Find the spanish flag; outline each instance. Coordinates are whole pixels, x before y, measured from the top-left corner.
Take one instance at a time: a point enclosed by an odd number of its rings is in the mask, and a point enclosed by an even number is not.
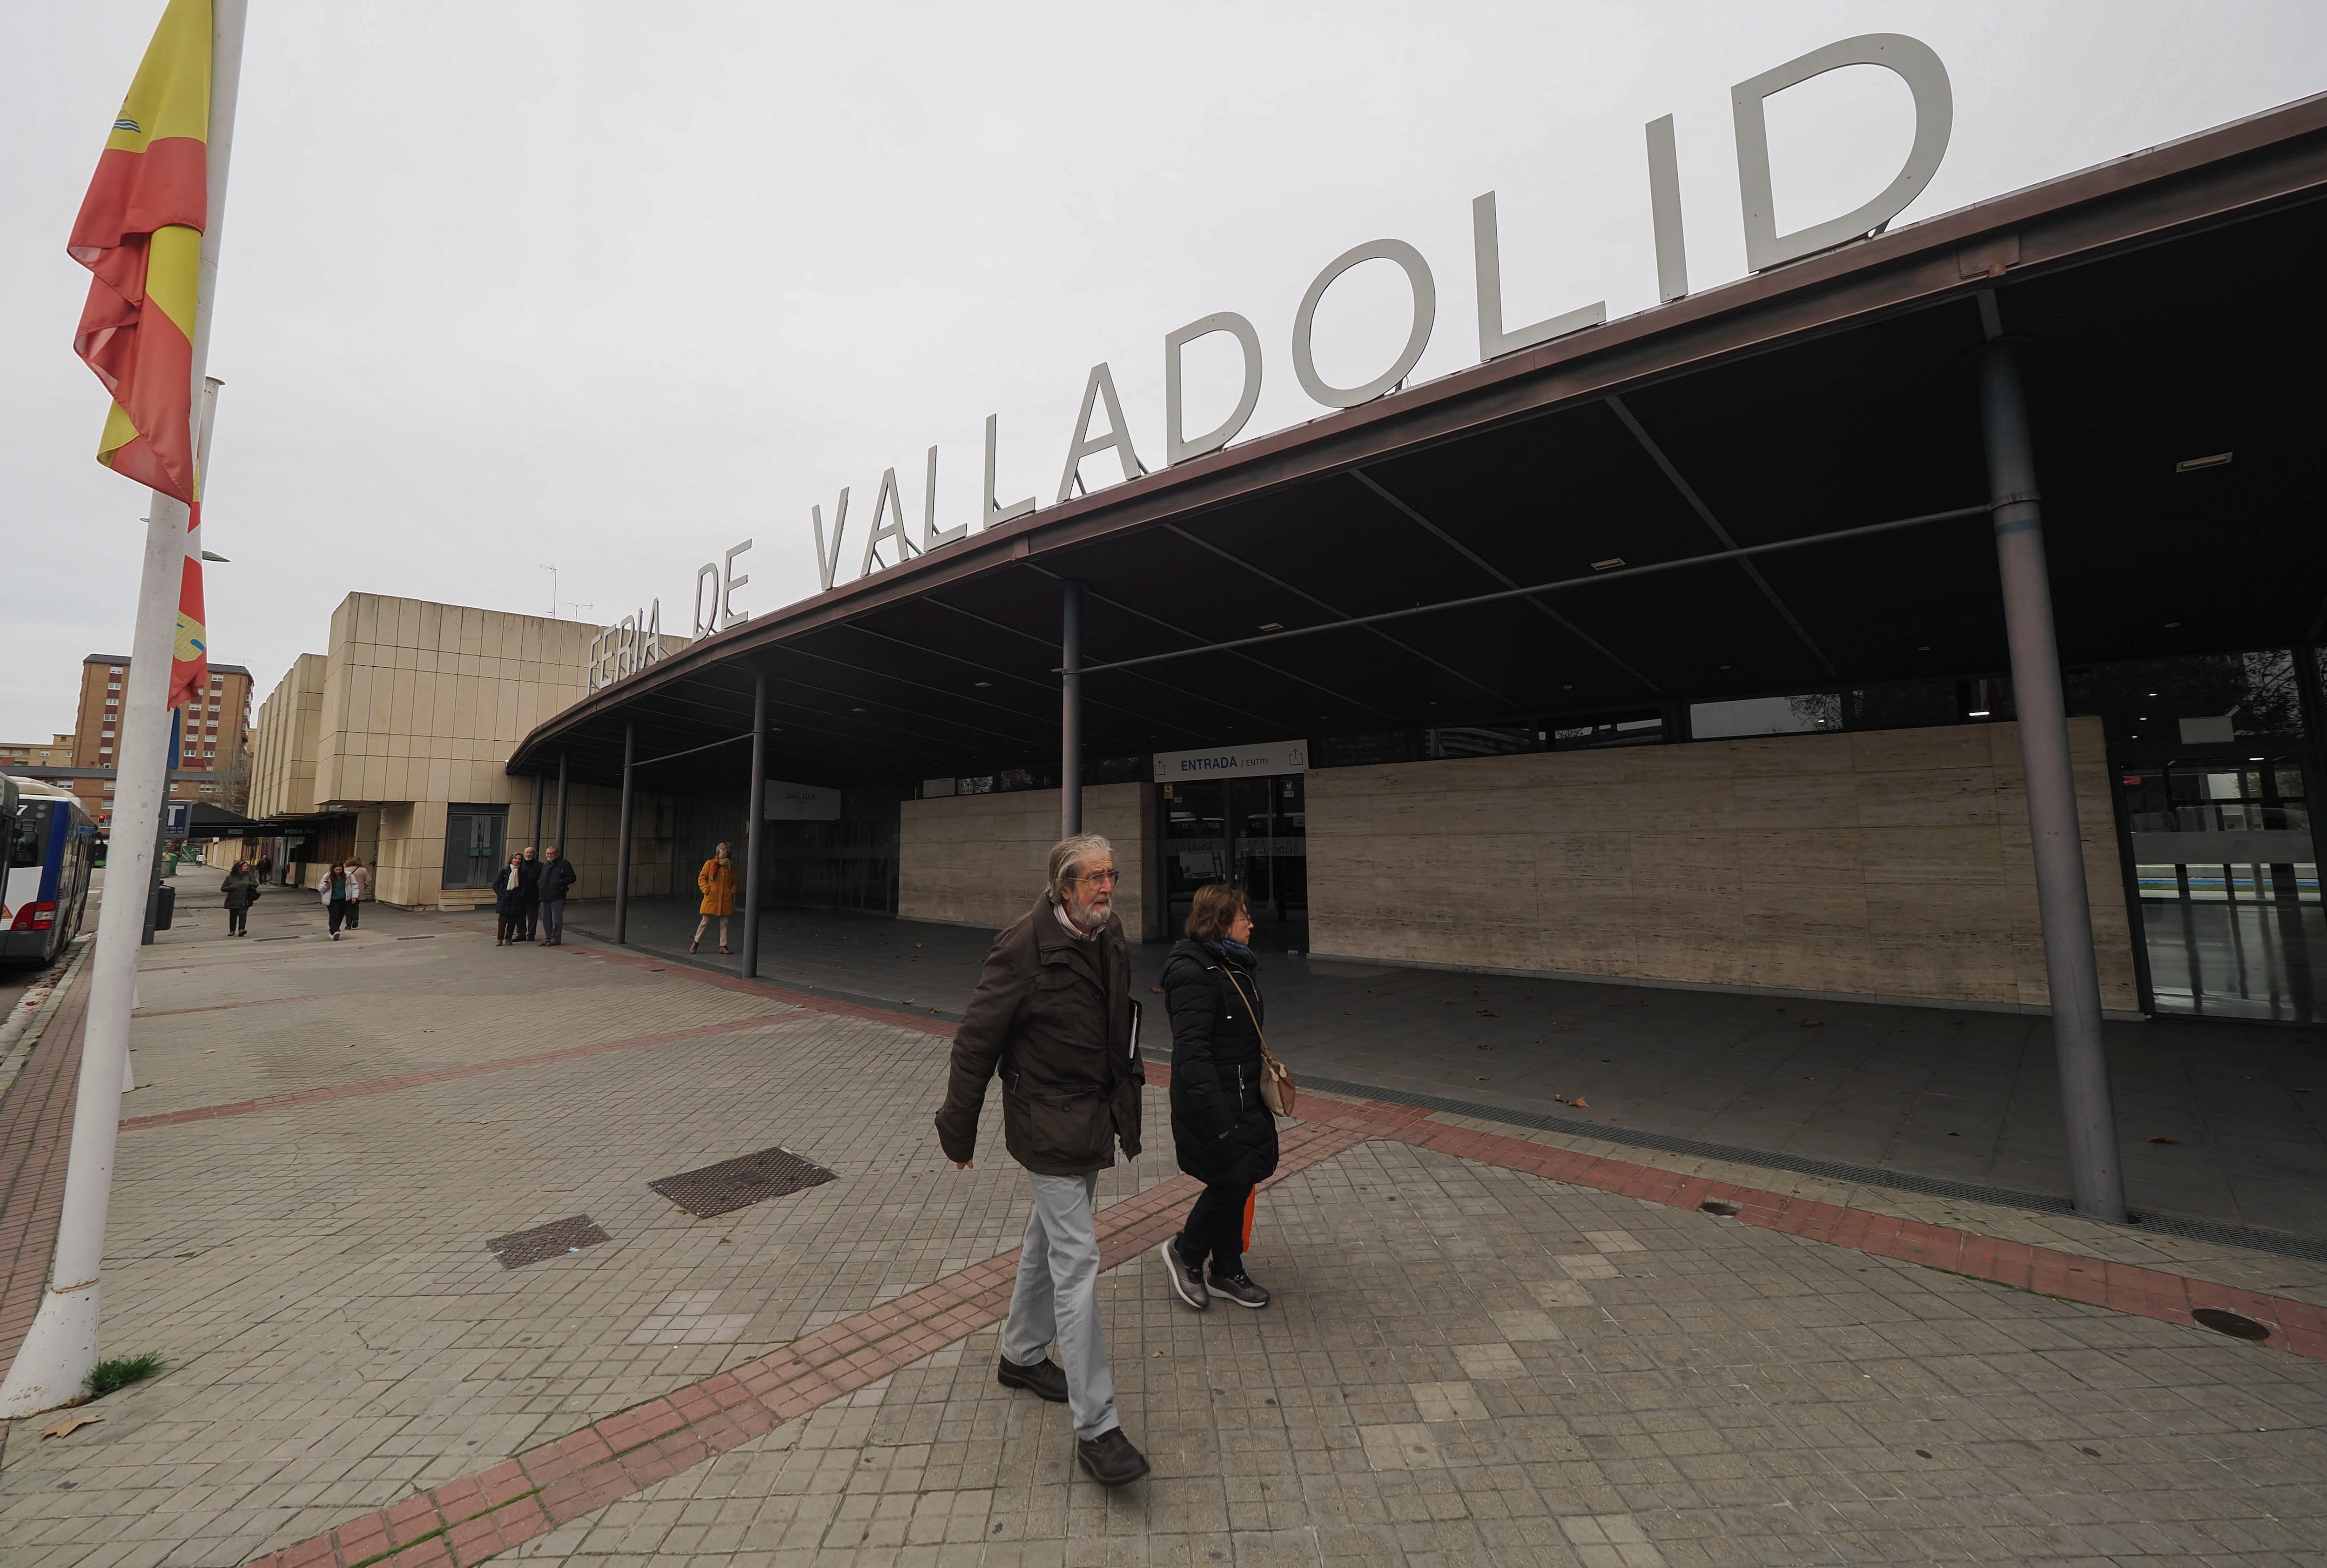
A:
[[[192,424],[192,367],[202,229],[207,220],[207,143],[212,53],[211,0],[171,0],[120,110],[71,232],[68,252],[95,275],[73,345],[114,398],[98,452],[98,461],[137,481],[192,506],[198,499]]]

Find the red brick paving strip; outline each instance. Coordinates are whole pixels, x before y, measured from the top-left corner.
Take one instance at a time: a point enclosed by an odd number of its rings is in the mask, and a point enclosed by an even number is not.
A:
[[[350,1568],[387,1559],[396,1568],[465,1567],[694,1467],[892,1373],[1003,1318],[1007,1309],[1020,1255],[1013,1249],[808,1336],[759,1358],[596,1422],[556,1441],[257,1560],[253,1568]],[[1201,1184],[1182,1175],[1099,1212],[1103,1269],[1132,1260],[1175,1231]],[[1360,1126],[1296,1125],[1283,1139],[1277,1181],[1374,1135],[1370,1121]]]
[[[0,1369],[12,1362],[36,1313],[45,1290],[61,1211],[79,1074],[89,986],[85,974],[76,978],[0,1104]]]
[[[253,1562],[252,1568],[353,1568],[386,1561],[391,1568],[464,1568],[727,1451],[1000,1320],[1005,1313],[1019,1256],[1014,1249],[825,1329],[758,1359],[599,1421],[561,1440]],[[2192,1306],[2225,1306],[2271,1324],[2273,1344],[2300,1355],[2327,1358],[2327,1311],[2304,1303],[1665,1171],[1433,1122],[1427,1110],[1381,1102],[1323,1102],[1322,1116],[1286,1131],[1276,1181],[1376,1136],[1582,1186],[1688,1209],[1714,1198],[1738,1204],[1740,1222],[2186,1326]],[[1173,1233],[1199,1184],[1183,1176],[1100,1211],[1102,1268],[1126,1263]],[[1150,1083],[1167,1080],[1168,1069],[1147,1063]]]
[[[1017,1265],[1015,1249],[825,1329],[756,1360],[591,1423],[568,1436],[251,1562],[251,1568],[465,1568],[700,1464],[997,1321],[1005,1314]],[[1285,1136],[1277,1181],[1373,1136],[1672,1207],[1694,1209],[1710,1199],[1736,1204],[1738,1222],[2186,1327],[2196,1308],[2226,1308],[2269,1325],[2273,1347],[2327,1360],[2327,1308],[2210,1283],[1433,1122],[1427,1110],[1389,1103],[1324,1101]],[[775,1023],[780,1015],[125,1120],[126,1130],[310,1104]],[[799,1008],[950,1036],[952,1024],[677,965],[582,941],[571,944],[590,960],[647,969]],[[1100,1212],[1102,1267],[1118,1266],[1171,1235],[1199,1185],[1183,1175]],[[44,1108],[26,1118],[35,1128],[60,1127],[52,1153],[61,1198],[62,1140],[70,1134],[71,1070],[78,1066],[80,1013],[60,1013],[48,1039],[70,1027],[70,1050],[43,1051],[66,1098],[58,1120]],[[36,1096],[13,1093],[0,1110],[0,1149],[16,1150],[11,1122]],[[0,1344],[11,1349],[16,1282],[12,1274],[0,1312]],[[1168,1067],[1147,1063],[1149,1083],[1168,1083]],[[15,1181],[24,1160],[0,1165],[0,1180]],[[39,1247],[38,1281],[44,1284],[48,1245]]]
[[[2270,1345],[2308,1358],[2327,1359],[2327,1308],[2161,1271],[2105,1260],[1570,1151],[1500,1134],[1418,1120],[1383,1134],[1416,1146],[1673,1207],[1694,1209],[1709,1199],[1734,1203],[1741,1223],[2186,1327],[2200,1307],[2230,1310],[2270,1325]],[[1369,1104],[1335,1120],[1334,1125],[1366,1125],[1376,1107]]]
[[[127,1132],[318,1104],[350,1097],[380,1094],[544,1064],[770,1026],[796,1021],[796,1014],[785,1013],[467,1064],[463,1064],[259,1097],[122,1119],[120,1130]]]

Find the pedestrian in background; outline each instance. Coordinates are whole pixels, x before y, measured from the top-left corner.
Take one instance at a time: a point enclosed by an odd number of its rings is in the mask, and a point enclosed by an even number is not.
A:
[[[521,855],[513,853],[493,882],[497,915],[496,946],[512,945],[522,924],[523,878]]]
[[[339,940],[342,926],[346,922],[350,907],[350,886],[344,866],[335,863],[324,866],[319,886],[320,900],[326,906],[331,939]]]
[[[1161,975],[1173,1040],[1170,1095],[1173,1139],[1180,1170],[1205,1183],[1179,1235],[1160,1244],[1174,1292],[1184,1303],[1201,1311],[1215,1298],[1256,1310],[1269,1305],[1270,1293],[1245,1274],[1242,1259],[1246,1215],[1256,1186],[1274,1172],[1279,1157],[1276,1120],[1263,1097],[1263,1013],[1256,956],[1247,944],[1253,927],[1245,894],[1224,882],[1198,888],[1182,940],[1173,945]]]
[[[699,921],[689,947],[690,954],[697,950],[713,918],[718,920],[719,952],[729,953],[729,919],[733,913],[736,887],[736,877],[728,843],[718,843],[715,855],[705,863],[698,874],[698,886],[704,895],[699,907]]]
[[[248,860],[238,860],[222,882],[221,887],[225,907],[229,914],[229,936],[247,936],[247,919],[248,908],[259,896],[260,880]]]
[[[970,1169],[988,1079],[1001,1075],[1005,1149],[1027,1171],[1033,1200],[1009,1311],[1002,1330],[997,1381],[1070,1406],[1079,1466],[1102,1485],[1119,1486],[1148,1473],[1149,1463],[1120,1430],[1098,1302],[1098,1249],[1093,1205],[1098,1171],[1111,1167],[1118,1141],[1127,1158],[1139,1153],[1143,1071],[1133,1051],[1128,947],[1111,902],[1117,875],[1107,839],[1089,834],[1062,840],[1050,853],[1048,889],[1033,909],[995,938],[954,1040],[948,1093],[935,1121],[942,1150],[961,1169]],[[1047,1356],[1055,1338],[1064,1366]]]
[[[521,939],[529,943],[535,939],[539,900],[540,863],[537,857],[535,847],[529,845],[522,849],[523,901],[521,908]]]
[[[539,896],[541,946],[562,946],[562,928],[567,892],[578,879],[577,873],[556,845],[545,847],[537,891]]]
[[[347,921],[347,929],[354,929],[359,927],[361,904],[371,900],[372,875],[359,858],[350,858],[346,863],[349,890]]]

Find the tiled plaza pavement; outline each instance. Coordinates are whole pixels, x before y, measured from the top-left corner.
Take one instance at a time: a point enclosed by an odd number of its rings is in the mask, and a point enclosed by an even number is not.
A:
[[[472,922],[374,910],[359,938],[330,945],[269,899],[280,941],[222,942],[195,927],[148,953],[106,1275],[108,1352],[161,1349],[173,1370],[89,1407],[106,1422],[55,1442],[17,1430],[0,1470],[0,1564],[226,1564],[341,1530],[300,1561],[476,1561],[477,1523],[437,1533],[462,1497],[575,1517],[552,1531],[508,1530],[513,1555],[628,1563],[1702,1563],[1914,1559],[2300,1563],[2327,1554],[2327,1361],[2276,1348],[2320,1331],[2291,1302],[2274,1305],[2275,1343],[2257,1347],[2173,1322],[1995,1285],[1901,1260],[1930,1239],[1892,1225],[1858,1249],[1780,1234],[1780,1213],[1749,1198],[1746,1223],[1694,1212],[1695,1187],[1651,1202],[1499,1167],[1534,1157],[1604,1186],[1563,1140],[1306,1104],[1292,1172],[1265,1197],[1252,1266],[1282,1293],[1268,1312],[1185,1313],[1142,1251],[1102,1283],[1125,1423],[1157,1460],[1155,1479],[1109,1497],[1071,1474],[1064,1413],[992,1385],[992,1320],[1023,1211],[990,1113],[979,1169],[952,1171],[929,1134],[944,1040],[869,1009],[816,1010],[631,957],[494,947]],[[701,1221],[646,1190],[646,1181],[779,1143],[836,1170],[839,1181]],[[1152,1244],[1180,1200],[1162,1148],[1101,1181],[1120,1250]],[[512,1272],[485,1255],[486,1237],[586,1212],[612,1242]],[[2275,1258],[2251,1281],[2220,1254],[2214,1274],[2318,1298],[2322,1271]],[[534,1498],[504,1460],[531,1451],[575,1457]],[[2082,1294],[2061,1254],[2028,1283]]]
[[[1547,1114],[1567,1127],[1620,1129],[2041,1195],[2066,1196],[2066,1161],[2050,1017],[1477,975],[1351,963],[1272,952],[1261,957],[1274,1045],[1298,1071],[1376,1093],[1467,1101],[1491,1111]],[[2135,1209],[2287,1233],[2327,1244],[2327,1031],[2163,1019],[2107,1025],[2129,1198]],[[828,995],[906,1003],[950,1017],[972,985],[992,933],[980,929],[827,911],[774,910],[762,917],[762,976]],[[695,919],[692,901],[637,900],[631,913],[632,943],[682,961],[734,973],[739,958],[684,952]],[[1154,943],[1134,948],[1135,975],[1152,985],[1168,948]],[[601,935],[611,929],[609,905],[575,905],[574,923]]]

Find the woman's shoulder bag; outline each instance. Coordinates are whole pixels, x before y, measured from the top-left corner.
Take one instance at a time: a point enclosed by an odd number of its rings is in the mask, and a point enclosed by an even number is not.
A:
[[[1220,971],[1236,989],[1253,1018],[1256,1035],[1261,1041],[1262,1069],[1259,1087],[1264,1102],[1272,1114],[1281,1116],[1292,1116],[1297,1095],[1297,1086],[1289,1069],[1268,1048],[1259,1022],[1259,1014],[1233,971],[1223,965]]]

